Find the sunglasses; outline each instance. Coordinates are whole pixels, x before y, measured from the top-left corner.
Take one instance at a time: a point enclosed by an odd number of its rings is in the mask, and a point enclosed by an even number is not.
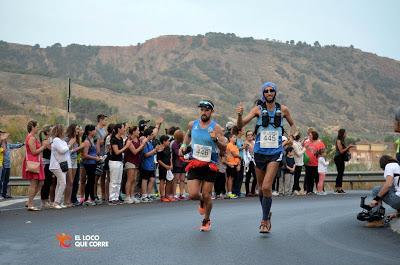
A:
[[[266,89],[262,92],[265,93],[273,93],[276,91],[273,89]]]

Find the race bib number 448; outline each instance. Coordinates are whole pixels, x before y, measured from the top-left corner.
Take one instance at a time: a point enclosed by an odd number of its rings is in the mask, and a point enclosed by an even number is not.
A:
[[[210,162],[211,160],[212,147],[210,146],[205,146],[197,144],[194,144],[193,149],[193,158],[197,159],[198,160],[206,162]]]
[[[260,147],[263,148],[278,148],[279,146],[278,135],[278,131],[269,131],[265,130],[260,132]]]

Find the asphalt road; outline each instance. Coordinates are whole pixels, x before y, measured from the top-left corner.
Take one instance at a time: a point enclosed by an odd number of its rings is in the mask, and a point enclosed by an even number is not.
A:
[[[211,232],[198,232],[201,219],[196,210],[197,203],[190,201],[174,203],[160,203],[133,205],[99,206],[88,208],[78,207],[65,210],[48,210],[32,213],[14,206],[0,212],[0,264],[93,264],[97,265],[104,264],[236,264],[330,264],[334,265],[343,264],[400,264],[400,236],[387,228],[370,229],[364,227],[355,217],[359,210],[359,194],[274,198],[272,209],[272,233],[263,236],[257,232],[261,214],[258,198],[250,198],[235,200],[222,200],[214,201]],[[101,242],[108,241],[108,247],[96,248],[75,247],[73,243],[85,244],[74,240],[76,235],[98,235]],[[70,234],[74,239],[65,242],[73,244],[68,248],[61,248],[55,236],[60,233]]]

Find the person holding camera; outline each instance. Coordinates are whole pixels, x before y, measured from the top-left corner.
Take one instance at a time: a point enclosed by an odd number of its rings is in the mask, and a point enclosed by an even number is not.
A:
[[[337,175],[335,189],[335,194],[342,194],[346,193],[342,188],[343,177],[345,168],[345,162],[350,160],[350,156],[349,149],[355,147],[355,145],[351,144],[347,146],[345,144],[345,139],[347,135],[345,129],[341,129],[338,131],[338,135],[336,141],[336,153],[334,159],[335,164],[337,169]]]
[[[390,206],[398,212],[388,215],[389,218],[393,218],[400,217],[400,168],[399,161],[388,155],[384,155],[379,159],[380,166],[384,171],[385,183],[381,186],[374,187],[372,191],[372,195],[374,198],[369,204],[372,208],[384,202]],[[384,220],[380,220],[378,221],[369,223],[368,225],[369,227],[384,226]]]

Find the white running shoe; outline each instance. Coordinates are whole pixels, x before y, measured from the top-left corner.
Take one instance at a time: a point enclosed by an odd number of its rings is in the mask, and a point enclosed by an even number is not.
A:
[[[56,209],[63,209],[63,208],[60,204],[56,203],[53,203],[53,208]]]
[[[126,197],[124,201],[125,204],[133,204],[134,202],[132,198],[130,197]]]
[[[138,204],[142,202],[138,199],[134,197],[131,197],[132,200],[134,204]]]

